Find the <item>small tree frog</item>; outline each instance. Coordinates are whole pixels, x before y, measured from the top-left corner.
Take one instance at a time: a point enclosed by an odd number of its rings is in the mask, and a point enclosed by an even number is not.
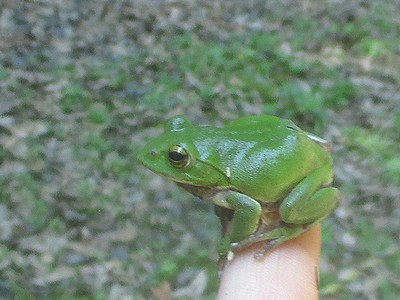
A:
[[[223,225],[223,237],[218,247],[218,251],[221,256],[231,257],[234,252],[258,241],[266,241],[261,250],[256,254],[256,258],[262,257],[269,249],[299,235],[328,216],[338,206],[338,190],[330,186],[333,178],[332,161],[329,144],[325,141],[302,130],[289,120],[264,115],[239,118],[222,128],[210,126],[195,126],[183,116],[176,116],[167,121],[164,127],[164,133],[150,141],[139,154],[138,158],[149,169],[176,182],[180,186],[195,195],[215,205],[215,210]]]

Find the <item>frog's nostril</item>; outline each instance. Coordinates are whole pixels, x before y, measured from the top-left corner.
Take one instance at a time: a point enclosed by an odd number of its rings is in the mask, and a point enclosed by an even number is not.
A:
[[[150,154],[153,158],[154,157],[157,155],[157,150],[156,149],[152,149],[150,152]]]

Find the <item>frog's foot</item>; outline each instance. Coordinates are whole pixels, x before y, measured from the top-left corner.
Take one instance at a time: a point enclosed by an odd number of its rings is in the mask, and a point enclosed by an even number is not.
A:
[[[218,266],[218,275],[220,278],[222,274],[225,267],[227,263],[233,260],[235,256],[235,253],[231,250],[230,250],[225,254],[219,255]]]
[[[275,239],[268,239],[261,249],[256,252],[254,256],[256,260],[262,259],[270,250],[288,240],[292,239],[309,230],[312,226],[316,224],[317,222],[314,223],[302,225],[298,225],[291,227],[280,228],[281,233],[283,229],[284,234],[279,237]],[[266,232],[265,235],[269,236],[269,232]]]
[[[283,226],[280,226],[267,231],[259,231],[247,237],[243,240],[238,242],[231,243],[230,246],[232,251],[238,251],[243,249],[255,243],[268,240],[268,242],[271,241],[275,240],[283,236],[284,235],[283,230]]]
[[[254,255],[255,260],[259,260],[265,257],[268,252],[275,247],[288,240],[288,238],[284,236],[282,236],[278,238],[273,240],[269,240],[266,242],[264,244],[261,249],[257,251]]]
[[[238,251],[247,247],[252,244],[258,242],[265,241],[265,242],[261,249],[254,254],[254,258],[257,260],[261,259],[272,249],[286,241],[291,239],[297,236],[311,228],[317,222],[309,224],[303,225],[283,225],[268,231],[264,232],[258,232],[237,243],[231,243],[231,251]]]

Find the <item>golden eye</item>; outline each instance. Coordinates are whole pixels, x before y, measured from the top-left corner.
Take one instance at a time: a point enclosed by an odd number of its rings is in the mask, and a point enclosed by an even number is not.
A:
[[[184,168],[186,167],[190,164],[191,160],[189,155],[187,151],[182,147],[178,145],[172,145],[169,149],[168,153],[168,157],[171,164],[175,167],[180,168]]]

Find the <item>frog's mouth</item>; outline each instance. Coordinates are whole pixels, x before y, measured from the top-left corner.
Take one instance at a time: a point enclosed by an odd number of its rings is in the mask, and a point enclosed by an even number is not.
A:
[[[211,187],[197,186],[185,183],[180,182],[176,182],[176,184],[185,190],[189,192],[195,196],[205,200],[212,198],[213,195],[218,192],[218,189],[212,188]]]
[[[209,186],[211,187],[197,186],[193,185],[184,183],[176,182],[177,185],[193,195],[207,202],[217,204],[213,201],[215,200],[215,195],[221,192],[221,191],[232,190],[236,190],[234,189],[229,187],[225,187]],[[225,205],[220,207],[225,207],[226,209]]]

